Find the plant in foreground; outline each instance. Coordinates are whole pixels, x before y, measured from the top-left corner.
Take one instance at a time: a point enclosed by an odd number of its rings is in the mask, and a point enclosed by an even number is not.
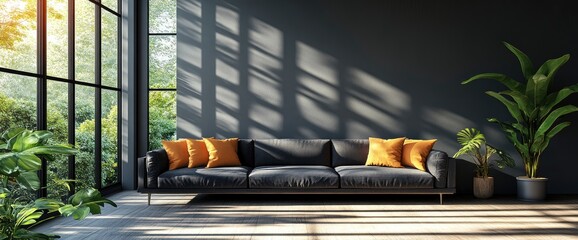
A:
[[[116,207],[115,203],[110,200],[103,198],[98,190],[91,188],[79,190],[74,195],[70,196],[67,203],[55,199],[41,198],[29,202],[21,192],[35,193],[40,187],[40,181],[38,174],[42,166],[42,159],[53,161],[55,155],[72,155],[78,152],[73,146],[66,144],[48,144],[48,140],[52,137],[52,133],[48,131],[33,131],[21,129],[11,129],[3,133],[0,140],[0,239],[47,239],[60,238],[56,235],[34,232],[28,229],[41,222],[55,217],[59,214],[63,216],[71,216],[77,220],[85,219],[89,214],[100,214],[105,203]]]

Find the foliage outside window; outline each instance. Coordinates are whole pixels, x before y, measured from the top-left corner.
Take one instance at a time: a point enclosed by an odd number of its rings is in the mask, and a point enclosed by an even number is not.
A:
[[[174,139],[176,136],[176,61],[176,0],[149,0],[149,79],[149,127],[148,150],[162,148],[161,140]]]
[[[37,97],[37,81],[46,81],[46,91],[39,94],[46,95],[45,121],[47,130],[55,133],[51,141],[73,143],[80,151],[75,157],[76,185],[84,187],[107,186],[119,183],[118,164],[119,149],[118,144],[119,95],[118,72],[119,65],[118,26],[119,20],[117,0],[102,0],[103,5],[116,12],[111,12],[95,3],[87,0],[75,0],[74,5],[75,19],[69,19],[69,0],[46,0],[46,54],[45,59],[37,59],[38,39],[37,0],[0,0],[0,74],[0,133],[12,127],[36,129],[39,116],[37,111],[40,101]],[[60,156],[47,165],[47,197],[65,199],[69,193],[62,189],[63,180],[70,178],[69,157]],[[101,140],[101,149],[96,149],[96,106],[100,106]],[[69,24],[75,24],[74,41],[74,53],[69,52],[70,41]],[[103,154],[100,163],[102,171],[95,174],[95,158],[97,150]],[[100,70],[96,60],[97,54],[96,46],[101,46]],[[74,83],[74,102],[69,102],[69,91]],[[69,123],[73,126],[75,139],[69,139]],[[39,72],[38,66],[46,62],[46,74]],[[74,66],[67,65],[71,56],[74,61]],[[97,175],[102,179],[100,185],[95,182]],[[74,110],[74,116],[69,116],[69,108]],[[101,79],[96,78],[97,71],[101,71]],[[101,101],[97,104],[96,99],[100,93]],[[100,20],[100,29],[95,28]],[[96,9],[100,9],[100,15],[97,15]],[[96,39],[99,31],[101,39]]]

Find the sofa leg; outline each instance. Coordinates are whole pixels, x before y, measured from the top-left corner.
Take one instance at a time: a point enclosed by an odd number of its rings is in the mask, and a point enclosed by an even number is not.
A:
[[[443,205],[443,194],[439,194],[440,205]]]
[[[151,195],[153,194],[149,193],[148,194],[148,202],[147,203],[149,207],[150,205],[151,199]]]

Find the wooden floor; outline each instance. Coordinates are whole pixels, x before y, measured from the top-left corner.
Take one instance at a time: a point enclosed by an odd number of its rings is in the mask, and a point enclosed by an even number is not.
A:
[[[496,197],[490,200],[478,200],[471,197],[447,196],[443,205],[439,205],[437,196],[408,196],[386,195],[373,196],[355,195],[160,195],[153,195],[151,207],[146,205],[146,195],[130,191],[125,191],[109,197],[119,204],[118,208],[106,207],[102,215],[91,216],[83,221],[75,221],[70,218],[60,218],[39,226],[34,230],[59,234],[64,239],[267,239],[523,239],[578,239],[578,196],[550,196],[548,201],[541,203],[523,203],[512,197]]]

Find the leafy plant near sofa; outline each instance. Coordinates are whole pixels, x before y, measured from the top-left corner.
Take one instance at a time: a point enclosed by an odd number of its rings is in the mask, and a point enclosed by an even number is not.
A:
[[[463,147],[454,154],[453,159],[463,155],[466,155],[471,157],[476,165],[476,177],[486,178],[489,174],[489,169],[493,164],[494,161],[499,168],[510,167],[514,167],[515,163],[512,157],[507,153],[488,144],[484,135],[478,130],[474,128],[467,128],[460,130],[457,134],[457,141]],[[497,154],[498,158],[493,161],[491,157]]]
[[[505,46],[516,56],[520,63],[525,82],[520,82],[501,73],[485,73],[474,76],[461,83],[466,84],[479,79],[494,79],[509,89],[501,92],[488,91],[485,93],[499,101],[507,108],[514,121],[502,121],[495,118],[488,119],[489,122],[497,123],[506,135],[507,139],[512,143],[523,160],[526,174],[530,178],[536,178],[541,155],[546,149],[553,137],[565,128],[570,125],[570,122],[555,123],[561,117],[567,114],[578,111],[577,107],[573,105],[558,106],[562,101],[572,94],[578,91],[578,84],[569,86],[556,91],[551,91],[550,86],[557,72],[570,58],[569,53],[558,58],[548,60],[536,70],[526,54],[508,43],[504,42]]]
[[[42,215],[59,212],[62,216],[71,216],[77,220],[86,218],[89,213],[99,214],[105,203],[116,207],[115,203],[101,196],[100,192],[95,189],[83,189],[71,196],[66,204],[55,199],[40,198],[33,201],[26,200],[22,192],[34,192],[40,188],[40,182],[37,172],[41,170],[42,160],[53,161],[55,154],[73,155],[78,151],[70,145],[51,145],[46,142],[52,137],[52,133],[48,131],[34,131],[19,129],[11,129],[4,133],[0,138],[0,230],[1,228],[0,239],[51,239],[59,236],[34,232],[27,229],[47,219],[54,218],[56,214],[46,215],[51,217],[47,217],[41,220]]]

